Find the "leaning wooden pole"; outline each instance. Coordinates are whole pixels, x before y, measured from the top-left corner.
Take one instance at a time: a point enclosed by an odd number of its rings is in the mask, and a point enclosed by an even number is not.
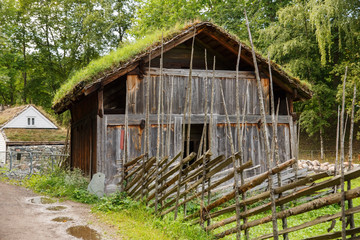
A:
[[[162,75],[163,67],[163,36],[162,34],[161,47],[160,70],[160,75],[158,85],[158,94],[157,123],[157,138],[156,167],[156,171],[155,190],[155,213],[157,213],[158,207],[158,187],[159,181],[158,183],[159,177],[159,170],[160,152],[161,130],[162,132],[160,120],[161,110],[161,106],[162,98],[161,100],[162,92],[162,81],[163,73]]]
[[[149,56],[149,60],[148,71],[146,81],[146,104],[145,131],[144,142],[145,144],[144,149],[144,153],[145,155],[143,159],[143,171],[145,174],[145,170],[146,162],[148,162],[150,154],[150,127],[149,115],[150,109],[150,87],[151,77],[150,73],[151,63],[151,52],[150,50]],[[143,199],[146,193],[145,184],[146,175],[144,174],[143,173],[141,198]]]
[[[244,126],[240,127],[240,92],[239,73],[239,69],[242,46],[239,42],[239,47],[236,66],[236,112],[237,130],[238,150],[240,153],[240,165],[241,167],[244,161],[243,146],[243,129],[245,128],[244,121],[245,114],[248,89],[248,84],[246,84],[246,91],[244,96],[243,111],[243,125]],[[244,176],[242,171],[240,174],[240,180],[242,186],[244,183]],[[247,228],[245,231],[245,238],[249,240],[249,231]],[[246,194],[242,192],[242,200],[246,200]],[[246,224],[247,222],[247,217],[243,218],[243,223]],[[247,208],[246,204],[243,208],[243,211],[246,212]]]
[[[208,101],[208,89],[207,91],[208,75],[207,54],[206,47],[204,52],[205,64],[205,73],[206,71],[205,80],[205,85],[204,89],[205,93],[204,115],[204,119],[203,136],[204,136],[203,140],[204,144],[203,150],[204,154],[206,150],[206,145],[207,137],[206,139],[207,123]],[[207,166],[208,158],[204,156],[203,159],[203,176],[201,196],[201,204],[200,209],[203,209],[205,196],[205,187],[206,177],[205,177],[207,172],[206,170]],[[200,224],[204,229],[203,219],[201,216],[200,220]]]
[[[353,141],[354,122],[355,107],[356,99],[356,85],[354,82],[354,88],[352,104],[351,113],[350,134],[349,132],[349,159],[348,163],[349,163],[348,169],[350,172],[352,164],[352,159]],[[350,216],[350,227],[351,229],[355,227],[354,219],[354,215],[352,213]],[[353,207],[353,203],[352,199],[350,200],[348,200],[348,209],[352,208]],[[347,183],[347,190],[351,190],[351,180],[348,180]]]
[[[271,163],[271,153],[269,141],[268,136],[269,136],[268,131],[266,124],[266,114],[264,105],[264,101],[261,82],[260,75],[257,63],[256,56],[252,39],[249,23],[246,12],[246,9],[244,11],[249,38],[252,49],[252,56],[255,69],[255,74],[256,76],[258,93],[260,105],[260,110],[262,121],[261,127],[265,143],[266,153],[266,161],[270,172],[272,168]],[[276,211],[275,198],[273,188],[273,180],[271,174],[269,174],[268,181],[269,185],[271,205],[272,215],[272,222],[273,228],[274,240],[278,240],[279,239],[278,235],[278,231],[276,215]]]
[[[279,151],[278,141],[277,134],[278,136],[277,127],[277,121],[278,115],[277,115],[275,120],[275,109],[274,96],[273,83],[272,72],[271,67],[270,56],[268,53],[269,80],[270,82],[271,111],[273,136],[272,138],[271,155],[273,159],[273,164],[277,166],[278,166],[280,162]],[[278,187],[281,187],[282,183],[281,173],[282,172],[278,173],[277,174]],[[283,217],[282,222],[282,226],[284,230],[288,227],[287,224],[287,219]],[[288,240],[288,235],[286,232],[283,236],[283,240]],[[285,209],[284,205],[280,205],[281,211],[284,211]],[[278,194],[278,198],[282,198],[282,193]]]
[[[238,230],[236,234],[236,240],[240,240],[241,236],[241,225],[239,198],[239,190],[238,192],[239,186],[239,175],[236,169],[238,168],[238,162],[235,156],[235,151],[231,127],[231,122],[230,122],[228,114],[224,95],[223,90],[221,83],[220,84],[220,88],[223,105],[226,117],[227,124],[229,133],[228,136],[231,148],[231,154],[234,172],[234,182],[235,194],[236,214],[236,225]]]
[[[334,172],[334,176],[338,175],[337,174],[339,158],[339,141],[340,135],[339,137],[340,129],[340,105],[338,105],[337,125],[336,142],[336,154],[335,161]],[[336,185],[335,187],[335,193],[336,191]]]
[[[340,160],[341,178],[341,182],[340,180],[341,186],[341,209],[342,215],[341,213],[342,229],[342,240],[346,240],[346,229],[345,208],[345,201],[344,180],[344,134],[345,136],[344,127],[344,123],[345,103],[345,97],[346,93],[345,91],[347,72],[347,68],[346,66],[345,73],[345,74],[343,82],[343,86],[342,105],[340,119]]]
[[[178,212],[178,208],[180,192],[182,176],[182,171],[184,155],[185,140],[186,134],[186,129],[185,131],[186,123],[186,115],[188,111],[187,110],[189,103],[189,87],[190,89],[189,83],[189,81],[191,86],[191,80],[189,77],[190,81],[189,80],[188,83],[186,90],[185,100],[184,105],[184,109],[182,123],[182,139],[181,150],[182,152],[180,162],[179,173],[177,190],[175,207],[174,218],[175,219],[177,218]],[[191,56],[190,65],[192,65],[193,47]],[[195,37],[196,29],[194,29],[194,31],[193,40]]]
[[[188,84],[189,97],[188,100],[188,109],[187,134],[187,138],[186,155],[188,156],[190,153],[190,144],[191,124],[191,118],[192,98],[192,75],[193,61],[194,49],[195,39],[196,29],[194,29],[194,33],[193,35],[191,52],[190,63],[189,75]],[[184,216],[186,216],[187,210],[187,206],[188,205],[184,204]],[[184,202],[186,199],[187,195],[184,195]],[[185,184],[185,192],[187,188],[187,184]]]
[[[211,94],[210,113],[209,133],[209,148],[211,152],[212,150],[213,146],[212,142],[214,136],[215,137],[213,134],[214,128],[213,130],[214,120],[214,111],[215,91],[215,76],[216,60],[216,56],[214,56],[213,59],[213,68],[211,84]],[[211,202],[211,178],[209,178],[208,181],[208,185],[207,190],[208,188],[207,194],[208,192],[207,200],[207,204],[208,206]],[[208,227],[209,226],[211,222],[211,221],[210,217],[207,222]]]

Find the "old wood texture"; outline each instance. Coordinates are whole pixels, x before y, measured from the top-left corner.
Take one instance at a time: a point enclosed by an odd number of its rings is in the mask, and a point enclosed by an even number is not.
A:
[[[288,161],[279,165],[279,166],[275,167],[264,173],[256,177],[250,181],[245,183],[244,185],[240,185],[238,189],[239,193],[245,192],[254,187],[257,185],[261,184],[263,182],[267,179],[269,175],[275,174],[286,168],[290,166],[294,163],[295,159],[292,159]],[[233,191],[228,194],[215,201],[201,210],[204,212],[208,212],[216,207],[217,207],[227,202],[235,197],[235,191]],[[199,216],[199,212],[198,212],[194,214],[186,218],[186,219],[190,219],[194,217]]]
[[[347,68],[346,66],[345,73],[345,74],[343,82],[342,104],[340,120],[340,161],[341,181],[340,183],[341,187],[341,207],[342,213],[341,217],[342,225],[342,232],[341,237],[342,235],[342,240],[346,240],[346,230],[345,209],[345,199],[344,178],[344,138],[345,134],[344,127],[344,123],[345,103],[345,97],[346,93],[345,91],[347,72]]]
[[[348,170],[350,170],[352,166],[352,157],[353,145],[352,147],[353,141],[354,122],[355,107],[356,101],[356,84],[354,84],[353,98],[352,103],[350,130],[349,139],[349,163]],[[355,228],[354,216],[352,213],[350,216],[350,228]],[[347,181],[347,190],[350,190],[351,188],[351,180]],[[353,202],[354,201],[350,200],[348,202],[348,208],[352,208],[353,206]],[[355,237],[355,235],[352,235],[352,237]]]
[[[276,218],[279,219],[300,214],[306,212],[321,208],[322,207],[341,202],[342,194],[337,192],[336,194],[332,194],[323,198],[319,199],[294,207],[293,208],[276,213]],[[256,219],[241,226],[243,230],[244,229],[256,226],[272,221],[272,216],[268,216],[260,219]],[[356,198],[360,196],[360,187],[358,187],[346,192],[345,195],[345,199],[351,199]],[[236,227],[227,230],[221,233],[215,235],[216,238],[221,238],[227,235],[235,233],[237,231]]]
[[[330,221],[341,217],[341,211],[337,213],[332,215],[326,215],[318,217],[315,219],[311,221],[292,227],[285,229],[279,231],[279,234],[283,234],[290,233],[296,231],[316,225],[321,223],[328,222]],[[360,211],[360,206],[359,206],[346,210],[345,214],[347,215],[347,216],[352,214],[359,213]],[[274,235],[270,234],[266,234],[255,238],[259,240],[271,238]],[[322,239],[327,240],[325,239],[330,239],[328,234],[324,234],[326,235],[318,236],[309,239]],[[341,233],[339,231],[334,239],[335,238],[341,237]],[[332,234],[334,233],[329,233]]]

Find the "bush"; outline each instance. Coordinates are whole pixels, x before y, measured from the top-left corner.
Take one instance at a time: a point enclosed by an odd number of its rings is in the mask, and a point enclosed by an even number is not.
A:
[[[71,199],[79,202],[86,203],[94,203],[98,201],[98,196],[91,194],[87,191],[88,180],[82,176],[81,170],[77,169],[72,171],[68,171],[57,169],[54,172],[41,175],[32,175],[30,179],[24,180],[24,184],[37,192],[42,193],[55,197],[62,197]]]

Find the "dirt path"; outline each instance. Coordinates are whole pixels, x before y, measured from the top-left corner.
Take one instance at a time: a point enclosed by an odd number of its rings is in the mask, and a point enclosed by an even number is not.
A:
[[[123,239],[115,234],[115,230],[109,226],[99,222],[90,212],[90,206],[69,201],[50,203],[45,204],[40,202],[47,200],[27,189],[21,187],[15,186],[0,182],[0,240],[30,240],[34,239],[39,240],[59,239],[64,240],[79,239],[82,233],[83,239],[89,240]],[[90,231],[73,231],[79,238],[68,235],[69,228],[82,225],[97,231],[97,233]],[[49,210],[48,207],[64,206],[59,211]],[[54,218],[60,218],[60,222],[53,221]],[[70,219],[61,219],[65,217]]]

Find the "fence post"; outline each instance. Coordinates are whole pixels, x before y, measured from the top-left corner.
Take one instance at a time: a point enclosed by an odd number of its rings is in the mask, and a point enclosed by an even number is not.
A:
[[[12,169],[12,153],[13,152],[9,151],[10,161],[10,172]]]
[[[51,166],[52,170],[53,173],[54,162],[54,159],[52,154],[50,155],[52,164]]]
[[[29,153],[30,157],[30,170],[29,174],[32,174],[33,165],[32,167],[33,160],[33,157],[31,152]]]

